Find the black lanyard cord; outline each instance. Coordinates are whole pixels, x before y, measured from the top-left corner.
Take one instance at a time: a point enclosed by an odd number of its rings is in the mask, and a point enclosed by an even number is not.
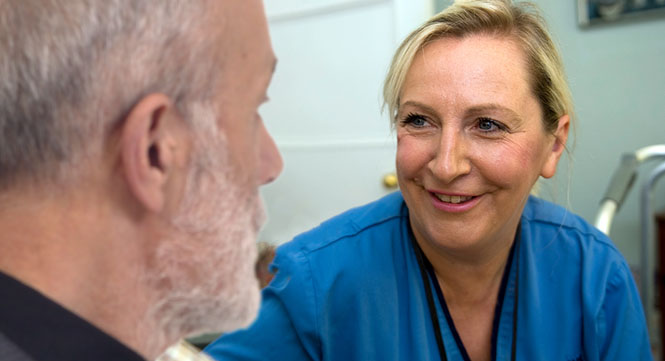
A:
[[[513,326],[512,328],[513,332],[511,346],[511,361],[516,361],[517,326],[518,314],[519,290],[519,264],[520,266],[519,257],[519,251],[520,239],[517,235],[516,241],[517,243],[515,252],[516,262],[516,269],[515,292],[515,298],[513,310]],[[517,232],[520,232],[520,228],[519,226]]]
[[[440,327],[439,321],[434,302],[429,278],[425,269],[422,251],[412,235],[410,237],[416,256],[419,266],[420,272],[425,288],[426,295],[432,323],[435,332],[435,336],[440,355],[441,361],[447,361],[447,357]]]
[[[441,361],[447,361],[447,357],[435,304],[430,283],[430,279],[427,273],[425,265],[424,254],[421,248],[417,243],[410,229],[410,240],[412,244],[420,270],[421,277],[423,281],[425,290],[433,328],[435,333],[435,337],[440,355]],[[511,361],[516,361],[517,320],[519,294],[519,258],[516,263],[515,300],[513,310],[513,321],[512,330],[513,332],[511,346]],[[516,240],[518,244],[515,251],[517,258],[519,255],[519,235]],[[518,232],[520,231],[518,226]]]

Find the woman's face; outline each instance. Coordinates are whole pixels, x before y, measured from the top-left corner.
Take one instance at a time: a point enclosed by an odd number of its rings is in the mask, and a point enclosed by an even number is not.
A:
[[[452,251],[481,250],[491,252],[512,242],[519,219],[531,188],[539,176],[549,177],[553,176],[567,136],[568,116],[561,117],[555,136],[545,131],[540,106],[529,86],[524,55],[516,43],[507,38],[487,35],[473,35],[462,38],[443,38],[430,43],[416,56],[403,85],[397,118],[397,134],[398,142],[396,163],[400,185],[410,212],[412,228],[421,245]]]

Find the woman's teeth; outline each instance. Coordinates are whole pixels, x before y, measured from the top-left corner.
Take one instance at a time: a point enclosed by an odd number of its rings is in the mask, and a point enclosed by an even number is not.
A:
[[[451,196],[439,194],[435,194],[436,197],[440,200],[447,203],[459,204],[460,203],[465,202],[472,199],[474,197],[470,196]]]

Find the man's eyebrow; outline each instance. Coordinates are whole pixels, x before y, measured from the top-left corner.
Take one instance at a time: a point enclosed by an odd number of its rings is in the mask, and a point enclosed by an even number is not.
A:
[[[267,89],[269,86],[275,73],[277,65],[278,59],[274,56],[272,56],[272,59],[270,67],[270,72],[265,79],[266,85],[265,83],[266,89],[264,93],[262,101],[263,103],[268,102],[269,98],[267,94]]]

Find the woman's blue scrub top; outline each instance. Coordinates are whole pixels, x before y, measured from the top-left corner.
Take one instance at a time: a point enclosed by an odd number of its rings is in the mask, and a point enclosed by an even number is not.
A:
[[[279,248],[271,268],[276,272],[274,280],[264,291],[262,304],[257,320],[248,328],[223,336],[204,350],[214,358],[221,360],[320,360],[341,361],[440,360],[422,278],[409,237],[408,210],[400,193],[394,193],[375,202],[346,212],[297,237]],[[619,252],[607,237],[579,217],[558,206],[531,196],[521,217],[520,240],[510,267],[493,339],[497,360],[510,360],[512,338],[516,337],[516,360],[539,360],[651,360],[649,340],[639,297],[628,266]],[[448,360],[464,359],[441,304],[434,295],[437,312]],[[516,273],[515,262],[519,262],[519,294],[516,335],[513,331]]]

